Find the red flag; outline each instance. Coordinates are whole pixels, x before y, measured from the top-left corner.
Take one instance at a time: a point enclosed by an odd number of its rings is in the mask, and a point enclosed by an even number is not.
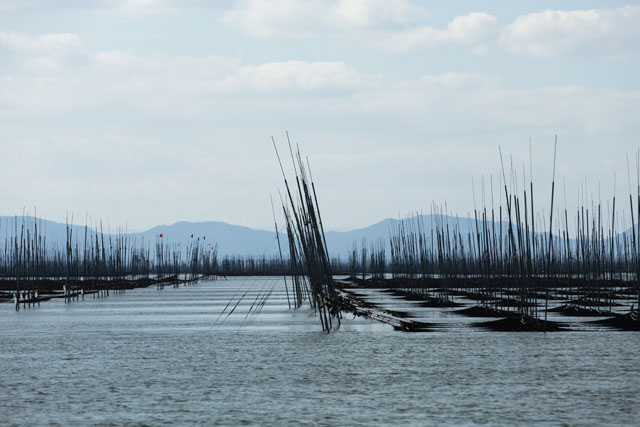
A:
[[[159,233],[159,237],[162,238],[163,236],[162,232],[160,235]]]

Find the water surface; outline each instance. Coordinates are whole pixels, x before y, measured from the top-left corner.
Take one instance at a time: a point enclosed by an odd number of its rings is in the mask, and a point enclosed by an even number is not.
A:
[[[603,331],[548,333],[504,333],[455,330],[434,333],[406,334],[367,320],[346,318],[340,330],[328,335],[321,332],[319,322],[308,308],[289,311],[282,279],[252,277],[209,282],[181,288],[140,289],[106,298],[91,298],[67,304],[60,300],[47,301],[39,307],[15,312],[11,304],[0,304],[0,425],[188,424],[327,425],[423,425],[427,424],[564,425],[640,425],[640,333]],[[250,306],[273,287],[273,292],[259,315],[248,315]]]

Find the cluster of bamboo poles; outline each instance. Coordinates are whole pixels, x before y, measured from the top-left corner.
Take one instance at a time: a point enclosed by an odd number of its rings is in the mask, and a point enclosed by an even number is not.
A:
[[[81,237],[73,234],[79,229],[72,225],[73,220],[66,220],[66,234],[64,242],[48,241],[43,221],[34,217],[23,215],[15,218],[1,233],[3,241],[0,245],[0,291],[14,291],[19,296],[20,291],[38,289],[50,291],[60,288],[98,291],[108,289],[123,289],[156,283],[162,286],[167,283],[180,283],[193,282],[203,277],[215,277],[219,270],[216,250],[211,250],[198,240],[194,240],[185,247],[166,243],[164,238],[157,237],[154,246],[148,241],[136,239],[120,230],[113,234],[103,232],[102,222],[92,227],[85,225]]]
[[[287,263],[283,263],[281,258],[277,256],[250,256],[252,255],[242,256],[237,255],[235,256],[228,255],[223,257],[219,262],[221,271],[227,276],[269,276],[292,275],[297,273],[290,270],[290,265]]]
[[[638,245],[640,237],[640,172],[637,177],[637,190],[634,197],[629,173],[629,215],[622,215],[617,211],[615,193],[604,213],[602,202],[581,203],[576,212],[574,234],[569,227],[569,212],[566,206],[562,210],[554,205],[555,189],[555,152],[550,205],[548,216],[534,210],[533,181],[529,172],[529,182],[519,187],[517,174],[511,166],[509,181],[503,163],[500,187],[504,188],[504,198],[495,209],[492,183],[491,188],[491,206],[487,207],[483,182],[483,207],[474,209],[473,218],[465,220],[472,225],[464,231],[459,218],[450,214],[446,207],[432,206],[429,226],[425,227],[423,215],[401,220],[389,230],[390,263],[385,265],[384,247],[368,247],[364,241],[359,254],[356,248],[351,257],[351,271],[354,276],[367,272],[378,278],[389,271],[394,279],[404,279],[410,292],[447,300],[460,291],[479,295],[483,305],[499,309],[514,307],[524,316],[541,317],[540,308],[543,300],[545,320],[551,292],[578,295],[577,305],[611,308],[617,296],[632,297],[640,307],[640,253]],[[640,167],[640,154],[636,161]]]
[[[219,261],[219,270],[226,276],[298,276],[304,275],[305,271],[301,270],[302,266],[298,263],[293,263],[289,262],[289,257],[284,254],[282,258],[278,255],[274,256],[232,255],[225,255]],[[332,257],[330,261],[331,270],[335,275],[342,274],[348,274],[352,271],[350,259],[344,259],[340,257]],[[278,235],[277,239],[281,238]]]
[[[287,137],[296,183],[292,190],[287,179],[275,142],[272,137],[273,144],[280,165],[286,190],[285,200],[281,199],[287,232],[289,247],[289,258],[290,270],[294,272],[292,276],[292,293],[291,298],[287,287],[287,295],[290,306],[300,307],[304,299],[308,299],[309,303],[319,315],[323,330],[329,333],[334,326],[339,326],[341,317],[340,308],[340,299],[336,291],[314,184],[307,159],[306,166],[298,149],[294,155],[288,133]],[[278,243],[283,264],[282,248],[278,236]],[[276,236],[278,231],[276,222]]]
[[[348,262],[349,270],[352,276],[361,276],[363,280],[369,275],[376,279],[383,279],[389,262],[387,262],[385,242],[381,239],[375,242],[368,243],[366,238],[362,238],[360,247],[354,242],[353,248],[348,257]],[[334,271],[344,271],[344,269],[336,269],[334,266]],[[344,264],[339,262],[333,264]]]

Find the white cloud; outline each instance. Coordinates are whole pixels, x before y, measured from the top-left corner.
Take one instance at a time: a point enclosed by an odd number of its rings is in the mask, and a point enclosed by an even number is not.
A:
[[[156,14],[166,12],[171,10],[175,7],[180,5],[180,2],[175,0],[99,0],[97,7],[104,10],[110,10],[119,13],[130,15],[145,15]]]
[[[127,15],[137,15],[144,16],[175,11],[179,8],[193,6],[206,5],[211,3],[204,0],[66,0],[62,1],[56,0],[0,0],[0,11],[12,11],[34,9],[41,10],[58,10],[63,9],[70,10],[74,9],[79,10],[86,10],[91,9],[104,12],[112,12],[116,14]]]
[[[253,37],[282,37],[289,38],[347,36],[363,41],[370,45],[388,50],[399,52],[454,43],[476,45],[483,43],[494,26],[496,18],[486,13],[476,12],[456,17],[450,21],[446,28],[440,29],[422,24],[428,15],[426,11],[403,0],[341,0],[337,1],[317,0],[275,0],[271,1],[249,0],[236,1],[235,7],[222,15],[222,22]]]
[[[535,56],[546,57],[568,54],[581,54],[605,57],[617,57],[636,53],[640,48],[640,6],[627,6],[613,10],[607,9],[577,10],[572,11],[552,10],[525,15],[517,18],[503,29],[500,39],[502,46],[510,52]]]
[[[440,133],[466,135],[496,130],[501,132],[514,131],[528,136],[534,130],[544,130],[548,132],[563,132],[567,134],[597,136],[617,134],[632,135],[640,110],[640,92],[572,86],[551,86],[527,89],[507,88],[498,78],[472,73],[446,73],[438,75],[425,75],[417,79],[384,84],[380,87],[360,91],[347,97],[334,108],[341,114],[351,117],[373,117],[413,129],[419,128],[433,134]]]
[[[616,126],[628,128],[639,105],[637,92],[562,86],[553,86],[523,90],[505,88],[496,78],[472,73],[445,73],[396,82],[385,80],[382,75],[363,73],[342,61],[307,61],[295,60],[257,64],[244,64],[237,58],[209,56],[192,57],[161,54],[141,55],[125,51],[87,52],[78,38],[72,34],[32,36],[16,33],[0,33],[0,45],[11,47],[29,72],[0,75],[0,114],[6,118],[30,117],[96,108],[125,109],[152,116],[197,116],[217,111],[224,114],[254,108],[299,114],[304,111],[333,115],[339,112],[356,117],[381,114],[410,121],[429,122],[442,129],[461,121],[468,126],[483,126],[490,123],[496,126],[569,126],[582,132],[601,133],[614,130]],[[59,61],[59,52],[84,52],[85,63]],[[58,65],[49,67],[47,60]]]
[[[0,44],[15,51],[24,52],[35,52],[40,53],[54,51],[70,51],[81,50],[82,46],[78,37],[75,35],[67,33],[53,34],[49,34],[38,36],[33,36],[26,34],[14,32],[0,32]]]
[[[65,66],[75,64],[85,63],[89,54],[76,35],[68,33],[49,34],[37,36],[22,33],[12,32],[0,32],[0,51],[3,49],[11,52],[13,56],[22,59],[22,67],[29,70],[41,71],[48,69],[58,69]]]
[[[377,37],[376,44],[393,51],[409,51],[425,47],[432,47],[449,44],[465,44],[476,45],[475,54],[483,54],[482,43],[486,41],[493,30],[497,19],[491,15],[479,12],[475,12],[467,15],[457,17],[450,21],[446,29],[439,29],[429,26],[421,26],[402,31],[388,32]]]
[[[328,19],[337,27],[346,30],[365,28],[369,28],[376,29],[401,26],[414,24],[419,20],[426,17],[427,13],[424,9],[414,6],[404,0],[340,0],[329,6],[328,11]]]
[[[253,37],[269,37],[279,35],[284,35],[297,37],[307,35],[317,30],[322,26],[321,17],[326,14],[326,6],[322,0],[301,1],[297,0],[277,0],[271,1],[248,0],[237,2],[235,8],[225,12],[222,16],[222,22],[232,27],[236,28]]]
[[[55,34],[36,37],[17,33],[0,33],[0,46],[9,47],[16,56],[21,72],[10,73],[7,69],[0,79],[0,112],[7,117],[15,117],[93,107],[120,105],[155,114],[195,115],[223,99],[244,96],[270,96],[276,94],[291,96],[323,96],[378,85],[381,76],[362,74],[341,61],[302,61],[294,60],[253,65],[243,64],[236,58],[209,56],[192,57],[161,54],[143,55],[117,50],[92,53],[85,50],[77,36],[69,34]],[[82,63],[67,60],[80,52],[84,55]]]
[[[288,91],[293,90],[310,91],[324,89],[352,89],[374,85],[379,79],[378,77],[362,75],[342,62],[322,62],[289,61],[263,64],[258,66],[243,66],[227,79],[221,81],[219,87],[230,90]]]
[[[42,0],[0,0],[0,11],[10,11],[19,9],[30,8],[42,3]]]
[[[233,8],[222,14],[222,21],[226,24],[254,37],[270,37],[274,36],[293,37],[303,37],[327,31],[337,31],[350,33],[367,29],[376,29],[410,24],[425,14],[423,10],[410,4],[404,0],[336,0],[332,1],[322,0],[238,0]]]

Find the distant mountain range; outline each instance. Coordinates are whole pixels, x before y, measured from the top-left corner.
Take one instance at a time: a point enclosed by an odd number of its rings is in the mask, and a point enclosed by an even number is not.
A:
[[[180,243],[185,248],[192,239],[199,239],[204,243],[210,245],[216,244],[219,256],[277,256],[278,248],[275,231],[259,230],[217,221],[197,222],[186,222],[182,221],[171,225],[158,225],[144,232],[130,233],[128,235],[139,243],[143,241],[153,244],[161,238],[168,243]],[[390,232],[398,227],[400,220],[388,218],[364,228],[348,231],[327,231],[325,235],[330,255],[344,257],[352,251],[354,244],[360,247],[365,239],[368,245],[382,241],[388,248]],[[452,229],[456,223],[464,237],[470,231],[475,233],[475,220],[470,218],[438,217],[431,215],[420,215],[419,218],[428,234],[438,220]],[[66,241],[66,225],[38,218],[39,234],[46,235],[48,244],[56,244],[63,247]],[[0,217],[0,240],[16,231],[16,217]],[[84,238],[85,226],[75,225],[72,227],[74,239],[81,243]],[[24,217],[25,228],[33,232],[35,220],[31,217]],[[279,233],[284,255],[288,253],[287,238],[285,234]],[[17,217],[17,232],[21,233],[22,217]],[[507,232],[507,223],[502,223],[504,237]],[[498,234],[500,225],[496,223],[495,229]],[[415,216],[407,224],[415,223]],[[106,226],[103,231],[107,233]]]
[[[148,242],[155,243],[157,239],[162,238],[168,243],[181,243],[184,247],[193,239],[199,239],[207,244],[217,244],[219,256],[277,256],[278,250],[275,231],[257,230],[257,229],[215,221],[201,222],[186,222],[182,221],[171,225],[160,225],[143,232],[129,233],[129,236],[139,242]],[[330,256],[345,256],[352,251],[355,243],[359,248],[364,240],[369,244],[381,241],[388,245],[390,231],[398,226],[399,220],[389,218],[364,228],[348,231],[329,231],[325,233]],[[38,233],[46,236],[49,244],[64,246],[66,239],[66,224],[41,219],[37,219]],[[34,229],[34,217],[17,217],[17,228],[16,217],[0,217],[0,237],[21,232],[22,223],[32,233]],[[474,230],[473,220],[466,218],[457,219],[450,217],[444,217],[451,227],[457,220],[462,233],[466,234],[468,230]],[[75,240],[82,242],[84,238],[85,226],[73,225],[72,232]],[[424,214],[421,218],[426,230],[433,224],[434,216]],[[288,250],[286,234],[280,233],[281,245],[286,256]],[[105,226],[103,232],[108,232]]]

